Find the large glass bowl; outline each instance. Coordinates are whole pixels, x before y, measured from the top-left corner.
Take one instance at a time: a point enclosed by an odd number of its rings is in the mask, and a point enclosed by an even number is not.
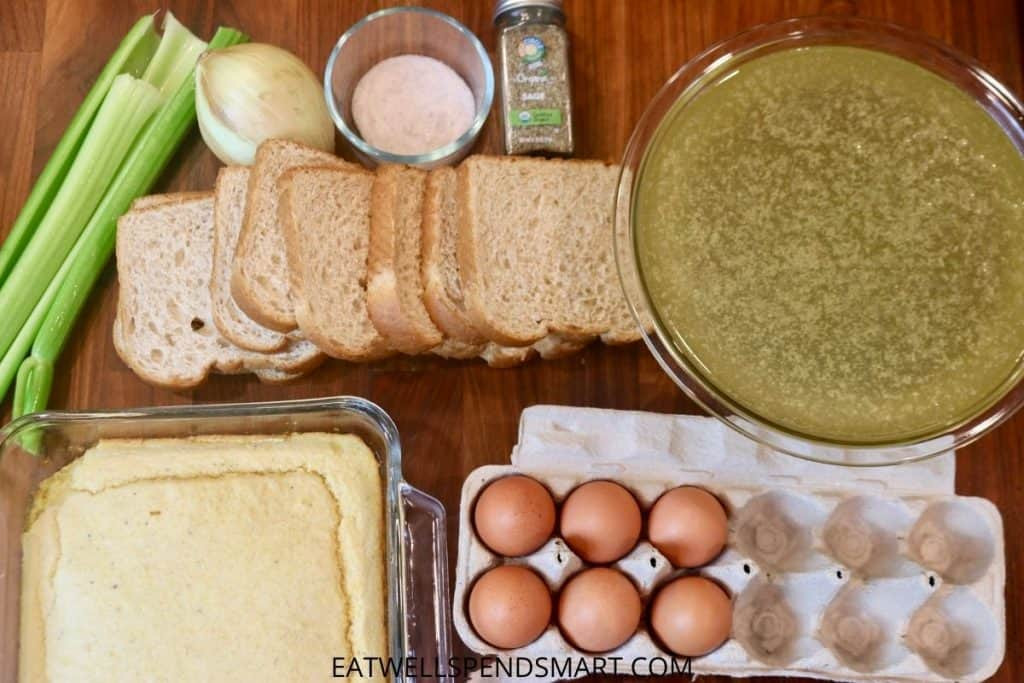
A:
[[[664,370],[691,399],[732,428],[770,448],[813,461],[850,465],[884,465],[923,459],[967,445],[1009,418],[1024,402],[1024,358],[1020,358],[1014,371],[974,414],[942,432],[899,442],[843,443],[795,432],[774,423],[739,404],[705,378],[674,345],[650,299],[639,265],[636,251],[635,192],[643,175],[649,151],[657,144],[663,122],[669,121],[700,94],[743,63],[782,50],[819,45],[834,45],[867,48],[900,57],[942,76],[975,99],[1003,129],[1024,156],[1024,107],[1014,94],[974,62],[937,41],[888,23],[843,17],[822,17],[789,20],[757,27],[715,45],[686,63],[659,91],[637,125],[625,151],[617,193],[615,213],[615,250],[619,272],[629,305],[644,334],[645,341]]]

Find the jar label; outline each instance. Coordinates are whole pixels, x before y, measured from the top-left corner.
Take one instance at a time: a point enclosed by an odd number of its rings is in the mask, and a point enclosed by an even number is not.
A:
[[[535,126],[560,126],[563,122],[562,111],[559,109],[513,109],[509,111],[509,125],[516,127]]]

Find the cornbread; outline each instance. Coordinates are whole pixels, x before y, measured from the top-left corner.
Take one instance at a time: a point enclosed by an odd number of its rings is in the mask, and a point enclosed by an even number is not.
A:
[[[21,682],[64,681],[310,681],[330,678],[332,657],[387,657],[382,483],[376,458],[363,441],[352,435],[304,434],[279,437],[214,437],[104,441],[40,485],[24,536],[20,673]]]

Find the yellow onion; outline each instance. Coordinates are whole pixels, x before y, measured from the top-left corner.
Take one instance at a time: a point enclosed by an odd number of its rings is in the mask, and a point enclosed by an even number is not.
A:
[[[226,164],[251,165],[259,143],[269,139],[287,139],[326,151],[334,151],[334,128],[327,109],[321,84],[307,65],[290,52],[268,44],[248,43],[208,52],[201,57],[196,68],[196,115],[203,139],[217,157]]]

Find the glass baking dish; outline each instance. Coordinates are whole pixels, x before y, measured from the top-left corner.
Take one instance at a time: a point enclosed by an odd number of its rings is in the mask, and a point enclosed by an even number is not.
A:
[[[402,478],[400,441],[395,423],[379,406],[355,396],[310,400],[152,408],[112,412],[52,412],[23,416],[0,431],[0,652],[0,683],[14,683],[18,678],[20,576],[22,560],[21,537],[31,500],[39,483],[104,438],[166,438],[206,435],[265,435],[311,432],[353,433],[363,438],[378,459],[385,487],[388,567],[388,618],[391,659],[417,658],[419,671],[400,672],[393,681],[417,681],[416,673],[432,676],[445,673],[451,650],[445,512],[439,501],[407,484]]]

